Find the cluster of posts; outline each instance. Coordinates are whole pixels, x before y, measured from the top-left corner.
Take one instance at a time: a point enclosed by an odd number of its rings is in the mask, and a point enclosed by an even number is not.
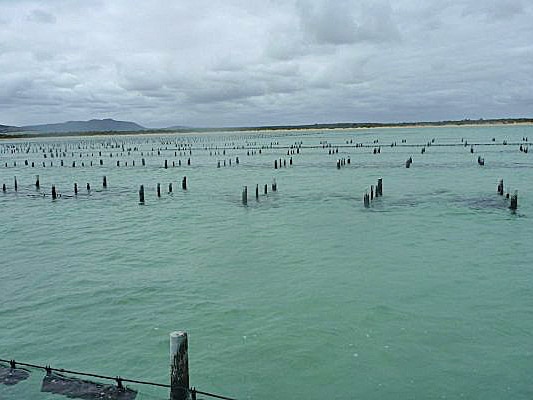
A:
[[[139,203],[141,204],[145,204],[145,192],[144,185],[140,185],[139,192]],[[182,180],[182,190],[187,190],[187,178],[185,175]],[[157,197],[160,198],[161,196],[161,184],[157,182],[157,187],[156,191],[157,193]],[[173,192],[173,184],[169,182],[168,188],[168,192],[169,194]]]
[[[244,185],[242,193],[242,201],[243,205],[247,205],[248,203],[248,187]],[[274,192],[278,191],[277,190],[277,184],[275,179],[274,178],[271,185],[271,190]],[[256,183],[255,194],[256,201],[260,200],[259,199],[259,192],[260,192],[258,183],[257,185]],[[264,191],[264,195],[268,195],[268,185],[266,184],[265,183],[263,193]]]
[[[506,193],[505,196],[508,199],[510,199],[510,204],[509,208],[514,211],[518,210],[517,209],[518,203],[517,197],[518,199],[518,192],[519,191],[515,190],[514,194],[510,195],[509,193]],[[504,194],[504,188],[503,179],[500,179],[500,180],[497,187],[497,191],[499,195],[503,196]]]
[[[366,208],[370,207],[370,202],[374,200],[374,198],[380,197],[383,196],[382,189],[382,178],[379,178],[377,184],[375,188],[375,193],[374,190],[374,185],[371,185],[370,190],[370,194],[367,192],[365,192],[364,197],[364,205]]]
[[[350,164],[351,162],[350,158],[348,157],[347,159],[343,158],[342,159],[338,159],[336,163],[337,169],[339,169],[342,167],[340,166],[345,166],[346,164]]]
[[[221,162],[219,159],[217,162],[217,168],[220,168],[221,166]],[[235,162],[236,165],[240,164],[239,163],[239,157],[236,157]],[[228,161],[230,167],[232,164],[232,162],[231,157]],[[226,160],[223,160],[223,166],[226,167]]]
[[[277,169],[283,167],[281,166],[286,167],[287,165],[287,160],[285,159],[282,160],[281,157],[278,161],[277,158],[274,162],[274,169]],[[291,166],[293,165],[293,161],[291,156],[289,160],[289,165]]]

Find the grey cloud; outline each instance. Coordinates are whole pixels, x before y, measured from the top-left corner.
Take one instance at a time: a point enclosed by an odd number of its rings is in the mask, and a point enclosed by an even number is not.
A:
[[[31,11],[28,17],[28,19],[35,22],[48,24],[52,24],[56,22],[56,17],[52,14],[48,12],[44,11],[40,9],[36,9]]]
[[[530,113],[533,59],[532,5],[525,1],[509,0],[480,2],[473,0],[446,0],[431,2],[419,0],[378,1],[272,0],[184,1],[170,3],[162,0],[132,3],[128,1],[59,0],[52,2],[23,0],[14,2],[0,2],[0,14],[5,23],[0,25],[0,124],[22,125],[45,122],[52,116],[55,120],[105,118],[131,119],[146,125],[249,125],[373,120],[378,121],[504,116]]]
[[[464,16],[482,15],[492,20],[507,19],[514,18],[512,17],[525,13],[525,8],[522,0],[486,0],[482,2],[467,3],[463,11]]]
[[[330,1],[325,0],[312,3],[303,1],[298,3],[300,12],[303,29],[315,40],[319,43],[336,45],[345,44],[351,44],[362,41],[378,42],[399,40],[400,35],[392,16],[392,10],[388,2],[357,2],[349,0]]]

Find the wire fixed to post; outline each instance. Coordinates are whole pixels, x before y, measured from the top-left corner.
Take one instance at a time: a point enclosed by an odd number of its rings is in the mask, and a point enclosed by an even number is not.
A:
[[[8,363],[10,368],[15,369],[19,366],[27,367],[44,370],[48,375],[54,372],[90,377],[114,381],[116,382],[119,389],[124,389],[123,382],[160,387],[168,388],[172,387],[168,384],[164,384],[140,380],[123,378],[119,376],[109,376],[85,372],[76,371],[59,368],[53,368],[49,365],[39,365],[30,363],[20,362],[13,359],[4,359],[0,358],[0,362]],[[200,391],[195,388],[187,388],[185,389],[190,390],[194,397],[198,394],[224,400],[237,400],[237,399],[211,393]]]

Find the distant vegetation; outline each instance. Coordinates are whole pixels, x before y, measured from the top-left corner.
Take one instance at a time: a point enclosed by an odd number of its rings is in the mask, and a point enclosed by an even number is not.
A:
[[[247,127],[203,128],[196,128],[177,126],[159,129],[149,129],[133,122],[109,119],[84,121],[71,121],[63,123],[26,126],[20,127],[0,125],[0,138],[40,137],[57,136],[71,136],[82,135],[87,136],[100,135],[133,134],[143,133],[148,134],[157,134],[175,132],[181,133],[245,131],[296,130],[378,128],[401,127],[426,127],[476,125],[509,125],[523,123],[533,124],[533,118],[517,118],[515,119],[487,119],[469,120],[471,119],[420,122],[378,123],[339,123],[296,125],[282,125]]]

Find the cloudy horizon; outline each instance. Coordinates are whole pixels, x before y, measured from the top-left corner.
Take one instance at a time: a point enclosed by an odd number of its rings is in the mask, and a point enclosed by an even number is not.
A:
[[[389,122],[532,117],[533,95],[533,4],[520,0],[488,0],[480,4],[475,0],[427,2],[420,0],[335,0],[282,0],[175,1],[152,0],[134,3],[124,0],[59,0],[49,1],[23,0],[0,0],[0,124],[16,126],[104,118],[133,121],[147,127],[164,127],[174,125],[211,127],[276,125],[348,122]]]

